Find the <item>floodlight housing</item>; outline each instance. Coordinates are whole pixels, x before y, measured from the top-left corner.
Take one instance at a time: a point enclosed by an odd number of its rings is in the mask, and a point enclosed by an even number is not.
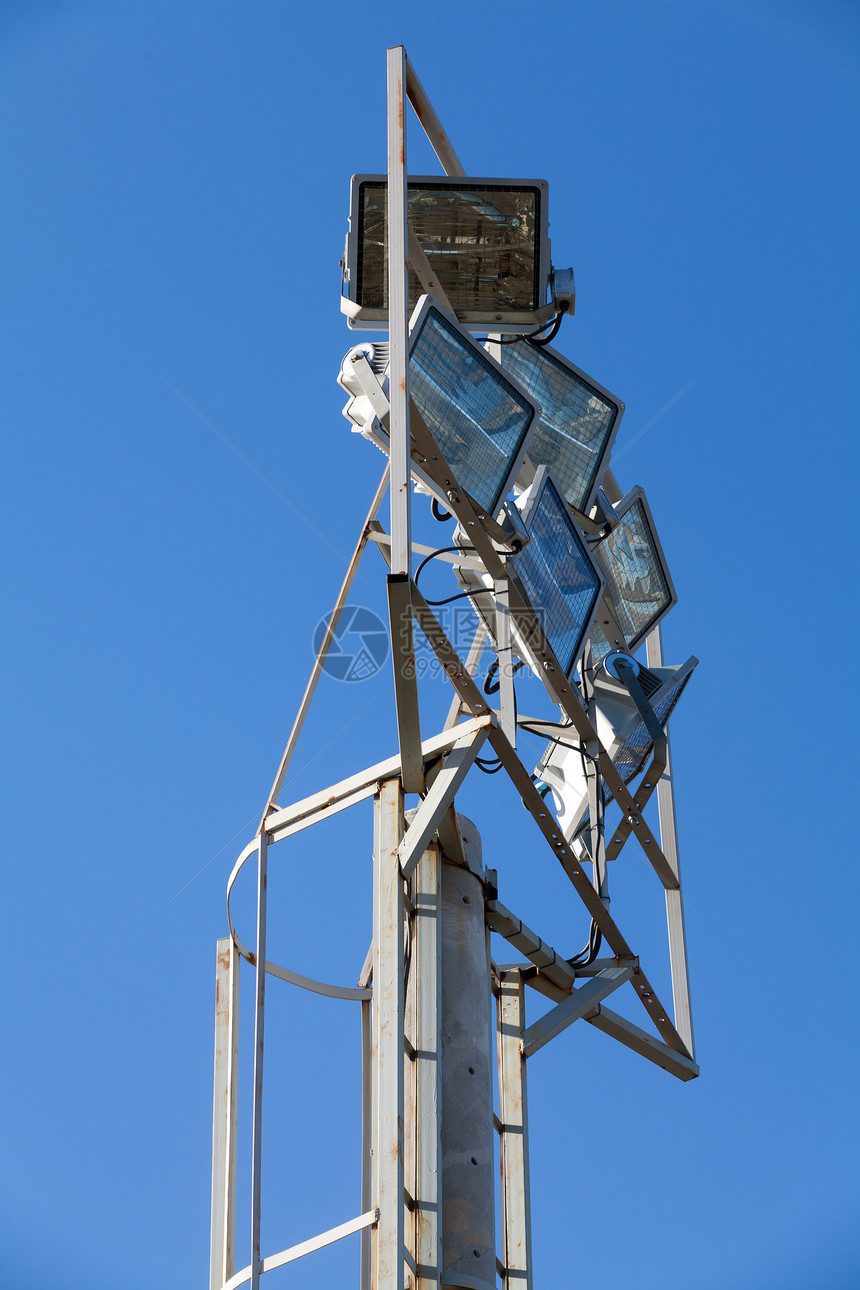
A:
[[[556,310],[547,300],[552,274],[548,228],[548,185],[545,180],[410,176],[407,182],[408,221],[459,321],[474,330],[527,330],[551,320]],[[351,328],[374,329],[388,328],[388,290],[387,175],[352,175],[349,228],[343,264],[345,290],[340,304]],[[408,295],[410,306],[417,302],[423,290],[414,272],[410,269]],[[570,285],[564,282],[561,289],[569,302]]]
[[[495,519],[522,468],[529,438],[541,410],[525,389],[429,294],[420,299],[410,320],[408,357],[410,397],[433,435],[454,480],[481,513]],[[365,355],[387,400],[388,380],[388,345],[365,344],[354,348],[345,358],[338,381],[352,396],[343,413],[358,429],[388,454],[389,448],[388,428],[356,375],[355,355]],[[412,473],[443,502],[447,501],[413,462]]]
[[[540,466],[530,489],[515,502],[528,542],[508,558],[508,568],[537,616],[544,635],[565,675],[571,679],[602,595],[604,582],[560,489],[546,466]],[[462,586],[473,591],[473,604],[484,620],[494,640],[497,636],[491,578],[467,565],[454,567]],[[525,660],[542,676],[541,663],[514,621],[512,628],[514,653]],[[468,544],[468,537],[460,534],[463,545]]]
[[[624,683],[606,667],[605,662],[595,674],[593,698],[589,710],[597,734],[625,784],[630,783],[644,768],[654,745],[640,714]],[[588,793],[586,773],[587,761],[578,749],[552,739],[535,771],[536,776],[551,788],[559,822],[568,840],[583,832],[588,823]],[[664,729],[698,661],[694,656],[678,667],[646,668],[633,659],[627,660],[637,670],[637,678],[660,724]],[[608,804],[613,798],[603,781],[604,802]]]
[[[607,465],[625,407],[624,403],[554,349],[525,343],[502,345],[490,344],[489,348],[505,370],[520,381],[541,406],[541,421],[530,442],[526,463],[517,484],[524,489],[529,486],[538,467],[547,464],[570,505],[586,515],[591,507]]]
[[[644,491],[641,487],[634,487],[613,508],[618,520],[606,537],[591,549],[606,582],[606,596],[624,639],[620,643],[632,652],[678,601]],[[608,640],[598,616],[591,639],[593,655],[599,661],[615,646]]]

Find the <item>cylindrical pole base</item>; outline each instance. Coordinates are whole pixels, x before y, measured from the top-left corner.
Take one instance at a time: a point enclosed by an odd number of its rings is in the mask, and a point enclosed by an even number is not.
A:
[[[494,1195],[493,1082],[490,1023],[491,997],[483,881],[474,870],[480,871],[480,838],[471,822],[459,817],[470,868],[451,863],[443,854],[441,869],[442,998],[441,1019],[442,1045],[441,1079],[442,1217],[442,1290],[496,1290]]]

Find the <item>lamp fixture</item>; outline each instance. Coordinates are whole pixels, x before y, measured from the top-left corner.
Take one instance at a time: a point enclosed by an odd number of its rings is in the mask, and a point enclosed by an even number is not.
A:
[[[527,459],[518,483],[521,488],[528,488],[539,465],[549,465],[570,506],[587,514],[593,502],[615,440],[625,404],[562,355],[547,346],[526,344],[495,345],[490,342],[488,347],[507,372],[518,379],[541,406],[541,420],[530,442]]]
[[[617,521],[612,524],[609,534],[591,550],[606,582],[606,597],[627,649],[633,651],[678,601],[645,494],[641,487],[634,487],[613,508]],[[591,638],[593,654],[598,661],[613,647],[602,628],[598,616]]]
[[[507,559],[507,568],[537,617],[543,633],[567,678],[572,676],[603,592],[603,578],[559,488],[547,466],[540,466],[528,491],[515,500],[515,508],[527,541]],[[494,640],[498,640],[491,578],[466,564],[454,568],[462,587],[473,592],[473,602]],[[513,652],[530,663],[534,671],[540,674],[542,662],[537,658],[531,642],[525,639],[514,621],[513,628]],[[462,531],[457,536],[465,546],[469,541]]]
[[[612,653],[597,671],[589,711],[597,734],[625,784],[630,783],[643,769],[653,746],[653,742],[641,715],[612,662]],[[568,839],[582,833],[588,824],[587,762],[578,747],[567,746],[555,739],[550,741],[535,771],[536,777],[551,788],[560,826]],[[698,661],[694,656],[679,667],[646,668],[633,659],[625,658],[625,663],[635,669],[637,679],[651,706],[659,723],[664,729]],[[609,803],[613,797],[601,779],[605,804]]]
[[[548,231],[548,186],[547,181],[414,175],[407,180],[408,221],[459,320],[473,329],[529,330],[551,320],[556,312],[555,297],[548,303],[548,293],[554,291]],[[387,176],[362,174],[352,176],[349,227],[343,264],[344,289],[340,304],[351,328],[376,329],[388,327],[388,281]],[[558,271],[559,303],[571,311],[574,291],[572,271]],[[409,274],[409,303],[416,303],[423,290],[413,270]]]
[[[422,295],[411,317],[409,337],[409,390],[415,406],[432,433],[453,478],[483,514],[495,519],[523,466],[527,445],[541,408],[526,391],[431,295]],[[388,346],[366,343],[351,350],[343,362],[338,382],[351,396],[343,414],[382,450],[389,452],[387,420]],[[415,462],[411,473],[444,504],[446,499]]]

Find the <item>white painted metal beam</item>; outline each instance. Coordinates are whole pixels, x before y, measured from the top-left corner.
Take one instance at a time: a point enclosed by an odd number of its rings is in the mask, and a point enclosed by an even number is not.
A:
[[[526,1067],[521,1045],[524,1025],[524,988],[520,972],[507,972],[502,974],[497,999],[497,1026],[500,1137],[502,1188],[502,1229],[505,1290],[532,1290],[531,1232]]]
[[[496,899],[486,902],[486,920],[490,928],[505,939],[566,994],[575,986],[576,975],[569,963],[510,911]]]
[[[446,174],[450,176],[462,176],[466,173],[424,89],[419,80],[411,63],[407,63],[406,74],[406,86],[409,99],[433,149],[437,156]]]
[[[477,627],[464,664],[466,673],[469,677],[473,677],[483,652],[489,633],[481,620]],[[459,693],[455,691],[443,728],[447,730],[456,725],[462,712],[462,700]]]
[[[685,927],[685,917],[682,891],[670,739],[668,729],[666,735],[666,768],[657,786],[661,841],[663,851],[678,880],[678,890],[666,890],[666,904],[675,1024],[691,1055],[695,1060],[695,1048]],[[648,667],[657,668],[663,665],[662,627],[658,624],[646,638]]]
[[[373,1056],[372,1035],[372,1005],[369,999],[361,1003],[361,1038],[362,1060],[361,1111],[361,1203],[363,1212],[368,1212],[372,1203],[373,1175],[372,1165],[375,1138],[374,1131],[372,1061]],[[372,1248],[370,1228],[364,1227],[361,1234],[360,1269],[360,1290],[371,1290]],[[364,973],[358,980],[363,981]]]
[[[437,847],[431,845],[422,854],[415,872],[415,903],[413,940],[415,995],[415,1199],[417,1208],[415,1218],[415,1259],[417,1274],[417,1290],[437,1290],[441,1266],[441,1152],[440,1129],[441,1095],[440,1086],[441,1064],[440,1016],[441,1002],[440,861]]]
[[[513,647],[509,598],[509,580],[506,578],[494,580],[495,618],[496,622],[499,694],[501,726],[512,747],[516,748],[517,725],[516,700],[514,688]]]
[[[257,850],[258,861],[257,882],[257,930],[255,962],[254,1082],[252,1108],[251,1226],[251,1274],[250,1279],[252,1290],[258,1290],[261,1270],[261,1174],[262,1152],[262,1113],[265,1015],[267,908],[267,835],[263,832],[259,835]]]
[[[373,889],[373,923],[374,957],[373,983],[374,1119],[375,1124],[374,1177],[375,1207],[380,1211],[373,1249],[373,1290],[402,1290],[404,1250],[404,1188],[403,1141],[404,1088],[403,1061],[404,1007],[403,952],[403,888],[397,852],[403,830],[403,801],[399,779],[384,782],[376,799]]]
[[[287,834],[282,831],[302,820],[312,823],[313,817],[332,808],[338,802],[355,794],[353,801],[362,799],[357,795],[367,788],[374,794],[378,783],[401,774],[401,757],[397,754],[298,802],[274,812],[266,821],[270,843]],[[423,742],[421,748],[423,763],[434,760],[471,732],[491,725],[494,719],[492,715],[486,712],[482,716],[460,724],[455,728],[442,731]],[[249,855],[256,848],[253,843]]]
[[[240,956],[230,936],[218,940],[216,959],[216,1001],[213,1112],[210,1268],[210,1290],[219,1290],[234,1273],[235,1253],[235,1227],[238,1042]]]
[[[486,736],[486,726],[461,738],[450,752],[407,829],[399,850],[401,868],[404,878],[410,877],[422,853],[437,830],[441,819],[445,815],[468,772],[474,763]]]
[[[586,1020],[591,1024],[683,1081],[691,1080],[699,1075],[699,1068],[693,1059],[672,1049],[632,1023],[600,1004],[593,1015],[589,1015]]]
[[[356,1218],[276,1254],[265,1258],[262,1262],[262,1271],[267,1272],[275,1269],[355,1233],[370,1228],[378,1219],[378,1210],[369,1210]],[[251,1279],[251,1265],[237,1273],[223,1286],[223,1290],[236,1290]]]
[[[524,1033],[522,1049],[524,1057],[530,1057],[577,1020],[589,1013],[605,998],[632,977],[632,970],[629,966],[605,969],[581,987],[573,991],[570,996],[529,1027]]]
[[[405,792],[419,793],[424,791],[423,761],[421,747],[419,704],[414,639],[414,622],[411,601],[411,581],[407,574],[389,574],[387,582],[396,714],[403,786]]]
[[[407,225],[406,102],[406,53],[402,45],[387,50],[388,179],[387,184],[389,351],[389,371],[390,433],[392,572],[410,577],[411,572],[411,493],[409,419],[407,304],[408,300]]]

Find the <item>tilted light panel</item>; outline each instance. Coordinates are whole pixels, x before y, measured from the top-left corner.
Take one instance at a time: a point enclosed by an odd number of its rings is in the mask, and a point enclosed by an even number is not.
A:
[[[552,317],[554,309],[546,300],[551,273],[546,181],[538,180],[492,179],[436,176],[426,177],[410,176],[407,182],[408,221],[458,319],[483,329],[497,323],[528,328]],[[388,238],[387,177],[383,175],[356,175],[352,177],[349,228],[345,259],[345,298],[341,303],[352,327],[388,327]],[[414,305],[423,290],[411,267],[408,276],[408,300]]]
[[[678,600],[675,592],[644,492],[640,487],[629,491],[615,509],[620,521],[605,539],[592,548],[593,556],[606,581],[606,592],[628,650],[635,650]],[[613,648],[598,621],[590,637],[594,656],[599,661]]]
[[[411,397],[435,439],[458,484],[491,519],[497,515],[520,470],[539,407],[516,380],[508,376],[495,361],[428,296],[423,297],[413,316],[410,332],[409,382]]]
[[[593,501],[613,444],[625,405],[561,355],[544,346],[523,343],[493,347],[504,370],[515,376],[541,406],[541,420],[530,441],[522,484],[528,486],[530,473],[542,464],[549,466],[570,505],[587,514]]]
[[[539,468],[533,485],[520,506],[523,522],[530,540],[509,562],[541,624],[544,633],[565,674],[572,674],[601,596],[603,581],[579,529],[572,517],[564,497],[555,484],[547,466]]]
[[[601,669],[596,677],[592,716],[597,734],[625,784],[630,783],[644,769],[653,749],[653,742],[630,695],[624,686]],[[585,760],[578,748],[551,741],[534,773],[552,789],[560,825],[568,839],[583,832],[589,822]],[[693,657],[680,667],[641,669],[639,679],[649,698],[658,721],[664,729],[698,661]],[[601,782],[604,804],[611,802],[613,796],[605,784]],[[563,737],[573,743],[572,732]]]

